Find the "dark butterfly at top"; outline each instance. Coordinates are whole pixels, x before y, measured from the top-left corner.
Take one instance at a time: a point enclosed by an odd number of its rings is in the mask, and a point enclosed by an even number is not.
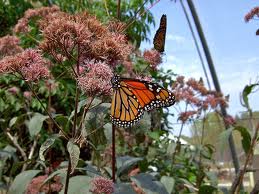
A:
[[[167,22],[167,18],[165,14],[163,14],[160,20],[160,25],[158,30],[157,30],[153,40],[154,47],[157,51],[161,53],[164,52],[165,41],[166,35]]]
[[[113,89],[113,94],[111,106],[111,113],[112,123],[118,126],[123,127],[130,127],[140,120],[141,117],[144,113],[144,111],[149,111],[155,108],[165,107],[169,107],[175,103],[175,96],[171,92],[155,83],[140,80],[136,79],[126,78],[122,78],[115,74],[111,81]]]

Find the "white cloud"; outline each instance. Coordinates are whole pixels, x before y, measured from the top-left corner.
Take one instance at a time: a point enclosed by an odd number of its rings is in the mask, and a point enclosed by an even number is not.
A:
[[[166,40],[169,41],[175,41],[177,43],[181,44],[185,42],[186,40],[186,38],[180,35],[175,35],[170,34],[166,35]]]

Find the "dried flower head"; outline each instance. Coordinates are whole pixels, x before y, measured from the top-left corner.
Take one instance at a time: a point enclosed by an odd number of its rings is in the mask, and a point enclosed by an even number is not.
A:
[[[245,16],[245,18],[244,18],[246,22],[248,22],[255,17],[259,18],[259,6],[258,6],[256,7],[255,7],[248,12]]]
[[[30,81],[36,81],[42,78],[46,78],[50,76],[48,68],[50,62],[43,58],[39,50],[29,49],[28,49],[20,53],[19,53],[13,56],[8,56],[4,58],[0,61],[0,73],[19,73],[25,80]]]
[[[55,6],[49,7],[44,7],[33,9],[28,9],[25,13],[24,17],[18,20],[18,22],[14,28],[13,32],[14,31],[16,33],[28,33],[30,31],[29,28],[29,23],[30,19],[35,18],[43,18],[50,14],[52,14],[60,11],[59,7]]]
[[[41,22],[41,30],[42,30],[44,39],[40,46],[43,50],[51,54],[55,59],[59,56],[63,56],[70,60],[71,59],[79,59],[81,64],[85,59],[94,59],[97,61],[103,61],[113,67],[119,63],[117,62],[124,60],[129,54],[131,50],[131,46],[127,42],[125,35],[118,32],[110,31],[111,26],[105,26],[94,17],[87,13],[86,12],[78,14],[72,15],[61,12],[51,15]]]
[[[88,95],[90,96],[99,95],[110,95],[111,93],[111,83],[110,81],[113,75],[111,68],[105,63],[104,62],[91,60],[92,61],[86,60],[85,63],[85,72],[82,72],[78,78],[77,79],[79,87]]]
[[[147,63],[149,63],[151,68],[154,70],[157,70],[157,66],[162,63],[162,60],[161,55],[157,50],[153,49],[152,50],[148,50],[144,51],[143,56]]]
[[[12,55],[22,52],[23,50],[19,45],[20,41],[18,37],[14,36],[6,35],[8,36],[1,37],[0,40],[0,59],[4,58],[3,57]]]
[[[94,194],[112,194],[114,191],[114,184],[112,180],[99,176],[97,177],[96,177],[92,180],[91,185],[92,185],[92,189],[90,191]]]
[[[178,76],[172,87],[173,88],[175,97],[178,102],[182,101],[184,102],[191,107],[191,110],[187,109],[186,111],[182,112],[179,113],[179,115],[178,119],[182,121],[182,122],[186,122],[189,118],[193,118],[195,116],[200,116],[203,111],[214,110],[215,110],[221,106],[226,107],[227,105],[227,98],[225,98],[222,94],[215,91],[211,91],[207,90],[202,81],[198,81],[192,78],[191,78],[186,81],[184,77],[182,76]]]

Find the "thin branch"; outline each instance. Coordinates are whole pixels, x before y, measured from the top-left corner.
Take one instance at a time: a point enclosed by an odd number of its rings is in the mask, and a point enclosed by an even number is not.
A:
[[[108,17],[109,16],[110,16],[107,4],[107,1],[105,0],[103,0],[105,9]]]
[[[28,158],[29,160],[32,159],[33,155],[35,151],[35,149],[37,145],[38,140],[38,136],[34,139],[33,144],[30,150],[30,152]]]
[[[112,179],[115,184],[116,179],[115,178],[115,173],[116,157],[116,151],[115,147],[116,149],[115,145],[116,147],[115,140],[115,134],[116,128],[114,124],[112,124]]]
[[[90,97],[90,101],[87,106],[85,106],[82,118],[80,122],[79,129],[82,130],[83,121],[85,120],[85,117],[88,111],[89,110],[92,103],[94,99],[94,97]],[[94,107],[96,107],[95,105]]]
[[[68,189],[70,176],[71,166],[71,160],[69,155],[68,167],[66,176],[65,189],[64,194],[68,194]]]
[[[12,136],[10,132],[9,133],[10,129],[8,127],[6,130],[7,137],[11,140],[13,144],[21,154],[23,158],[24,161],[26,162],[28,160],[27,156],[25,152],[19,144],[17,140],[17,137],[16,136]],[[27,165],[25,162],[22,168],[22,172],[23,171],[26,169]]]
[[[121,12],[120,14],[121,10],[120,12],[121,6],[121,0],[117,0],[117,19],[120,20],[121,18]]]
[[[50,113],[47,109],[43,104],[41,100],[38,96],[35,91],[32,87],[30,83],[27,81],[25,79],[22,75],[21,73],[21,75],[27,84],[29,88],[32,92],[33,94],[39,102],[44,110],[46,114],[48,114],[49,117],[57,128],[61,131],[66,139],[69,139],[68,135],[66,133],[58,124],[54,119]]]

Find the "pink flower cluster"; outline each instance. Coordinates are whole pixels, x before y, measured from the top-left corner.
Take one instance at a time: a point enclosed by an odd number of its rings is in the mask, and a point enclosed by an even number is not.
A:
[[[25,13],[24,17],[18,20],[18,22],[14,28],[14,32],[17,33],[28,33],[29,31],[29,20],[33,18],[40,17],[38,18],[43,18],[50,14],[52,14],[60,11],[59,7],[55,6],[49,7],[43,7],[35,9],[28,9]]]
[[[153,49],[152,50],[148,50],[144,51],[143,56],[147,63],[149,63],[151,68],[154,70],[157,70],[157,66],[162,63],[162,60],[161,55],[157,50]]]
[[[244,18],[246,22],[248,22],[256,16],[257,17],[259,17],[259,6],[255,7],[246,14]]]
[[[87,59],[93,59],[97,61],[103,61],[110,65],[109,66],[113,67],[128,57],[132,48],[127,42],[126,36],[119,32],[111,31],[111,26],[105,26],[93,16],[85,12],[72,15],[62,12],[56,14],[50,15],[41,21],[41,25],[40,27],[43,33],[44,40],[39,47],[50,54],[56,59],[61,56],[62,56],[69,60],[75,60],[79,59],[80,64]],[[115,28],[112,28],[113,31]]]
[[[105,63],[104,62],[91,60],[92,61],[87,60],[85,61],[84,62],[84,68],[85,70],[81,72],[80,76],[77,79],[79,87],[88,95],[90,96],[99,95],[110,95],[111,93],[111,83],[110,81],[113,75],[111,68]]]
[[[1,37],[0,40],[0,59],[6,56],[14,55],[14,54],[22,52],[23,50],[19,45],[20,41],[16,36],[12,36],[8,35],[7,36]]]
[[[192,108],[192,110],[188,110],[180,113],[178,119],[184,122],[185,122],[190,118],[197,116],[197,117],[201,115],[202,111],[213,110],[217,109],[220,105],[225,107],[229,104],[227,104],[227,98],[225,97],[221,94],[215,91],[211,91],[206,89],[204,85],[202,80],[198,81],[192,78],[191,78],[186,81],[184,77],[182,76],[178,76],[175,82],[172,87],[173,88],[175,97],[178,102],[183,101]]]
[[[48,177],[48,175],[43,175],[33,178],[32,180],[27,187],[26,194],[37,194],[42,192],[47,193],[53,193],[60,192],[63,186],[61,183],[60,178],[61,177],[55,176],[52,183],[49,185],[48,183],[42,186],[42,185],[44,182]]]
[[[112,194],[114,191],[114,184],[112,180],[99,176],[97,177],[96,177],[92,180],[91,185],[92,185],[92,189],[90,191],[94,194]]]
[[[48,66],[50,62],[43,58],[39,50],[29,49],[28,49],[20,53],[19,53],[13,56],[8,56],[0,60],[0,73],[19,73],[25,80],[30,81],[36,81],[40,79],[41,78],[48,78],[50,75],[48,68]]]

